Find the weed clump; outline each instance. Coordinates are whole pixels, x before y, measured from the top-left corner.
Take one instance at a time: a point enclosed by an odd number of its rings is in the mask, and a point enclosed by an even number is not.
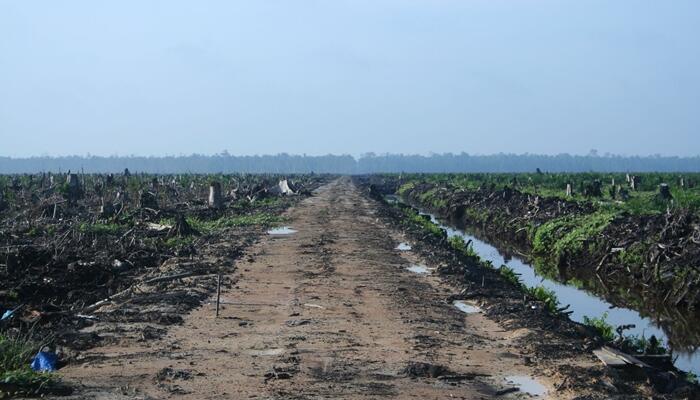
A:
[[[24,389],[31,390],[36,390],[48,385],[55,383],[55,379],[51,374],[35,372],[30,367],[30,363],[41,347],[41,345],[33,342],[26,337],[20,335],[14,336],[7,333],[0,332],[0,383],[11,384]]]

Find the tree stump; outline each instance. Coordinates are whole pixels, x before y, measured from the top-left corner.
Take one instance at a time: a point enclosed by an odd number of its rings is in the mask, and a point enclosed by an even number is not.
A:
[[[71,173],[67,177],[66,181],[67,189],[66,195],[69,204],[74,204],[78,199],[82,197],[82,190],[80,182],[77,174]]]
[[[630,179],[630,189],[634,191],[638,190],[638,187],[640,183],[640,181],[639,177],[635,176],[631,176]]]
[[[601,197],[602,195],[602,184],[600,180],[597,179],[592,182],[586,185],[584,188],[583,194],[588,197]]]
[[[193,228],[187,221],[183,214],[177,214],[174,226],[170,229],[168,236],[173,237],[175,236],[180,237],[193,235],[197,235],[200,233]]]
[[[659,186],[659,195],[662,199],[667,200],[673,199],[671,194],[669,185],[666,183],[661,183]]]
[[[219,209],[223,207],[223,201],[221,189],[221,184],[218,182],[213,182],[210,184],[209,191],[208,204],[210,208]]]
[[[105,197],[101,198],[100,214],[100,218],[106,219],[111,217],[114,216],[115,210],[113,204],[107,202],[106,203],[104,198]]]
[[[148,191],[142,191],[140,194],[139,203],[139,207],[143,208],[147,208],[155,210],[158,210],[158,205],[156,195],[155,193]]]
[[[125,203],[129,202],[129,197],[128,193],[124,189],[120,189],[116,194],[115,199],[117,204],[118,203]]]
[[[623,201],[627,201],[629,198],[629,194],[628,190],[620,185],[617,186],[617,191],[619,196]]]
[[[573,193],[573,191],[571,183],[567,183],[566,186],[566,196],[568,197],[572,197]]]

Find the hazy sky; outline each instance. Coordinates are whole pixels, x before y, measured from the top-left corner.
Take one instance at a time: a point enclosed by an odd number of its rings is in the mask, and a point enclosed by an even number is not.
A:
[[[400,0],[98,1],[0,0],[0,155],[139,154],[217,153],[225,149],[233,154],[302,153],[306,154],[384,152],[422,153],[441,152],[587,153],[593,147],[601,153],[700,155],[700,1],[618,0]]]

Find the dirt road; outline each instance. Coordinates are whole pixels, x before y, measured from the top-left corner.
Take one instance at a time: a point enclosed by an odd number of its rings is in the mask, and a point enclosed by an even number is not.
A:
[[[223,289],[221,317],[214,318],[214,304],[208,303],[186,316],[184,324],[173,328],[159,340],[98,347],[84,355],[86,362],[65,367],[60,374],[68,380],[82,383],[81,398],[116,398],[125,397],[198,399],[291,398],[364,398],[389,397],[405,399],[490,398],[510,386],[505,377],[520,375],[535,377],[550,393],[551,398],[574,397],[555,392],[555,384],[528,363],[526,357],[518,351],[517,341],[527,330],[506,330],[479,313],[465,314],[445,299],[456,291],[435,275],[407,271],[406,266],[423,263],[414,252],[395,249],[404,239],[398,230],[377,218],[375,204],[360,193],[347,177],[319,189],[315,194],[288,211],[289,224],[297,233],[268,236],[247,251],[235,273],[225,278],[232,283]],[[498,398],[523,397],[523,392],[506,394]],[[567,363],[589,363],[588,356]]]

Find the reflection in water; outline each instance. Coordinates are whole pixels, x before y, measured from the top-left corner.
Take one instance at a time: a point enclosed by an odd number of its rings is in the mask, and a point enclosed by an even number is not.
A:
[[[427,274],[431,273],[430,269],[427,267],[423,265],[411,265],[406,268],[406,269],[412,272],[420,274]]]
[[[290,228],[291,227],[283,226],[285,227],[280,227],[271,229],[267,231],[268,234],[273,235],[285,235],[292,234],[297,232],[298,231]]]
[[[546,394],[547,390],[545,386],[540,383],[536,380],[527,376],[522,375],[506,376],[505,380],[509,383],[519,388],[521,392],[535,396],[542,396]]]
[[[469,304],[463,301],[454,301],[453,304],[456,308],[463,312],[468,314],[477,313],[481,313],[482,311],[480,307],[470,304]]]
[[[406,243],[402,242],[396,248],[397,250],[402,251],[409,251],[412,249],[410,245]]]
[[[448,237],[459,236],[463,238],[465,242],[471,241],[473,249],[483,260],[490,261],[495,267],[506,265],[520,275],[520,279],[526,286],[531,287],[540,285],[554,291],[562,305],[570,305],[571,319],[577,322],[582,322],[584,316],[597,317],[607,313],[607,321],[615,326],[633,324],[634,328],[628,330],[624,333],[649,338],[652,334],[669,346],[678,357],[675,364],[679,369],[700,374],[700,352],[697,348],[699,343],[697,330],[700,324],[689,323],[687,317],[675,318],[673,328],[681,328],[681,331],[673,331],[670,326],[671,321],[659,318],[654,321],[634,310],[615,306],[603,299],[583,289],[591,289],[581,280],[577,281],[567,280],[578,284],[568,285],[548,278],[538,273],[535,268],[519,257],[510,252],[502,252],[494,246],[474,235],[444,224],[433,215],[421,211],[421,214],[428,216],[447,232]],[[669,336],[686,338],[686,340],[669,340]],[[622,291],[615,294],[619,296],[627,292]]]

